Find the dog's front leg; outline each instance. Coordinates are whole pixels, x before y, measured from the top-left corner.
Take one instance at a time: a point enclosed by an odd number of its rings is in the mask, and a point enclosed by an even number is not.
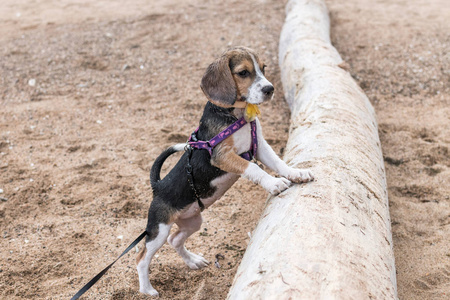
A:
[[[292,184],[287,178],[276,178],[270,175],[263,170],[256,164],[248,161],[239,156],[234,150],[232,144],[226,140],[215,148],[211,160],[211,164],[227,172],[238,174],[260,185],[272,194],[275,195],[287,189]]]
[[[264,138],[262,134],[261,126],[258,119],[257,128],[258,142],[257,159],[269,168],[277,173],[282,176],[290,180],[291,182],[300,183],[311,181],[315,178],[312,173],[309,169],[299,169],[288,166],[283,160],[281,160]]]

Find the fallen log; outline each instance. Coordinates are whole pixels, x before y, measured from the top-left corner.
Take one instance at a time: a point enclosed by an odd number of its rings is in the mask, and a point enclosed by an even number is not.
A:
[[[302,168],[308,167],[312,169],[316,180],[310,183],[293,186],[278,196],[269,198],[264,213],[252,235],[251,239],[228,295],[228,299],[397,299],[396,279],[385,172],[374,109],[366,96],[347,71],[345,65],[336,49],[331,45],[329,31],[329,19],[326,6],[322,0],[290,0],[286,8],[287,16],[281,35],[279,49],[279,60],[285,97],[291,110],[291,128],[284,159],[290,165]]]

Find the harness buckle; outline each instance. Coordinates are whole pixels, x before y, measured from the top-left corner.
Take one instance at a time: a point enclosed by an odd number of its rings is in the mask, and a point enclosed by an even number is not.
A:
[[[194,142],[197,142],[198,140],[196,136],[196,131],[194,131],[191,135],[190,140]]]

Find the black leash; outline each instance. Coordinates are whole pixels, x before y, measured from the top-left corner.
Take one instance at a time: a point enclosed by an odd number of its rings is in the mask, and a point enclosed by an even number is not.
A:
[[[204,211],[205,207],[203,203],[200,199],[200,197],[195,186],[193,175],[193,169],[191,164],[190,163],[191,158],[193,150],[193,148],[188,144],[187,143],[186,150],[188,153],[188,159],[186,167],[187,177],[188,182],[190,186],[194,193],[194,196],[196,200],[197,201],[201,211]]]
[[[91,288],[121,257],[127,253],[133,248],[148,234],[145,230],[136,240],[131,243],[119,257],[99,273],[93,278],[74,295],[70,300],[75,300],[82,296],[85,292]],[[186,166],[187,178],[189,184],[194,193],[194,196],[200,207],[201,211],[202,211],[206,208],[202,202],[195,186],[193,175],[193,169],[190,163],[191,158],[193,150],[194,149],[190,146],[188,144],[185,150],[188,152],[188,161]]]
[[[82,296],[85,292],[89,290],[120,258],[127,253],[133,248],[148,234],[145,230],[137,239],[130,244],[120,256],[104,269],[93,278],[74,295],[70,300],[75,300]],[[187,145],[185,150],[188,152],[188,161],[186,166],[187,178],[189,184],[194,193],[194,196],[202,212],[205,208],[203,203],[200,199],[200,197],[195,186],[193,175],[193,170],[192,166],[190,162],[193,150],[195,149],[190,146],[191,145]],[[195,131],[192,135],[196,141]]]
[[[104,269],[98,274],[93,278],[71,298],[71,300],[75,300],[79,298],[97,282],[109,269],[112,265],[124,255],[130,251],[133,248],[148,234],[145,230],[136,240],[132,242],[118,258]]]

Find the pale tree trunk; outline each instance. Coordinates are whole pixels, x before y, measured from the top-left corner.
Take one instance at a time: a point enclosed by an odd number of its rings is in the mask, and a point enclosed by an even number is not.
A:
[[[385,173],[374,110],[368,99],[343,66],[343,61],[330,42],[328,12],[322,0],[291,0],[287,5],[287,15],[280,39],[280,59],[281,75],[286,99],[291,109],[291,125],[289,138],[284,159],[290,165],[298,167],[311,167],[316,178],[314,182],[294,186],[277,197],[269,198],[265,211],[253,234],[228,296],[229,299],[397,299],[396,279]]]

